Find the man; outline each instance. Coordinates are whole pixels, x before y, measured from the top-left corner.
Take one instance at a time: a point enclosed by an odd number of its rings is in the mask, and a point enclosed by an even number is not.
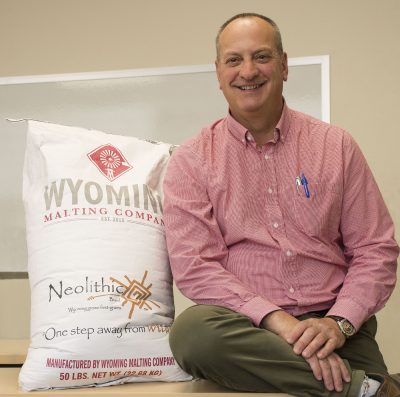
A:
[[[288,77],[287,55],[283,51],[279,29],[272,20],[257,14],[241,14],[233,17],[222,26],[217,37],[216,67],[219,83],[229,105],[229,115],[206,128],[179,148],[172,156],[164,183],[165,195],[164,213],[168,248],[175,282],[183,293],[198,304],[180,315],[173,326],[170,341],[172,350],[179,364],[195,377],[209,379],[235,390],[263,392],[283,392],[299,396],[400,396],[400,384],[396,376],[390,377],[375,339],[376,327],[375,313],[384,306],[395,285],[398,247],[394,239],[393,224],[371,173],[357,145],[346,132],[288,108],[282,96],[283,83]]]

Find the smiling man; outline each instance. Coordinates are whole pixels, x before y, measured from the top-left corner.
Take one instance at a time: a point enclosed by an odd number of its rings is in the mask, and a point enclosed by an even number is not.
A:
[[[174,323],[170,340],[172,351],[181,367],[195,377],[209,379],[235,390],[262,392],[283,392],[298,396],[346,396],[351,397],[400,396],[399,375],[389,376],[375,337],[377,327],[375,313],[384,306],[395,286],[398,246],[394,239],[394,227],[379,190],[359,148],[347,132],[288,108],[282,96],[283,86],[288,77],[287,55],[283,52],[281,36],[277,25],[267,17],[252,13],[236,15],[221,26],[216,40],[217,50],[216,68],[220,87],[229,105],[229,115],[215,122],[177,149],[170,162],[164,184],[164,218],[172,271],[178,288],[197,304],[180,315]]]

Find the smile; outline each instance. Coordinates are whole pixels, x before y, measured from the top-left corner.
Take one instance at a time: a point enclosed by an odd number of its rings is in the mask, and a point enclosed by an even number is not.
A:
[[[260,83],[262,84],[245,85],[241,86],[237,86],[237,88],[239,88],[241,90],[245,91],[254,90],[262,86],[265,83]]]

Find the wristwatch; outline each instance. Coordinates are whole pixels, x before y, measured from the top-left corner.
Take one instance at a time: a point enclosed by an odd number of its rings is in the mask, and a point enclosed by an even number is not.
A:
[[[327,316],[335,320],[340,330],[344,335],[347,339],[348,338],[352,336],[356,333],[356,329],[355,328],[347,319],[337,316]]]

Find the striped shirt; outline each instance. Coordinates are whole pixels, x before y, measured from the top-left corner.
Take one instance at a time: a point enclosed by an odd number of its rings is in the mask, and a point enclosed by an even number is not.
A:
[[[394,239],[394,226],[372,174],[359,148],[349,134],[340,129],[290,109],[285,105],[273,140],[261,147],[257,146],[250,132],[229,115],[206,128],[176,150],[170,161],[164,183],[164,215],[167,243],[173,275],[178,288],[189,298],[198,303],[224,306],[248,316],[257,326],[269,312],[282,309],[295,316],[314,311],[329,310],[328,314],[346,317],[357,329],[368,318],[384,306],[395,285],[398,247]]]

